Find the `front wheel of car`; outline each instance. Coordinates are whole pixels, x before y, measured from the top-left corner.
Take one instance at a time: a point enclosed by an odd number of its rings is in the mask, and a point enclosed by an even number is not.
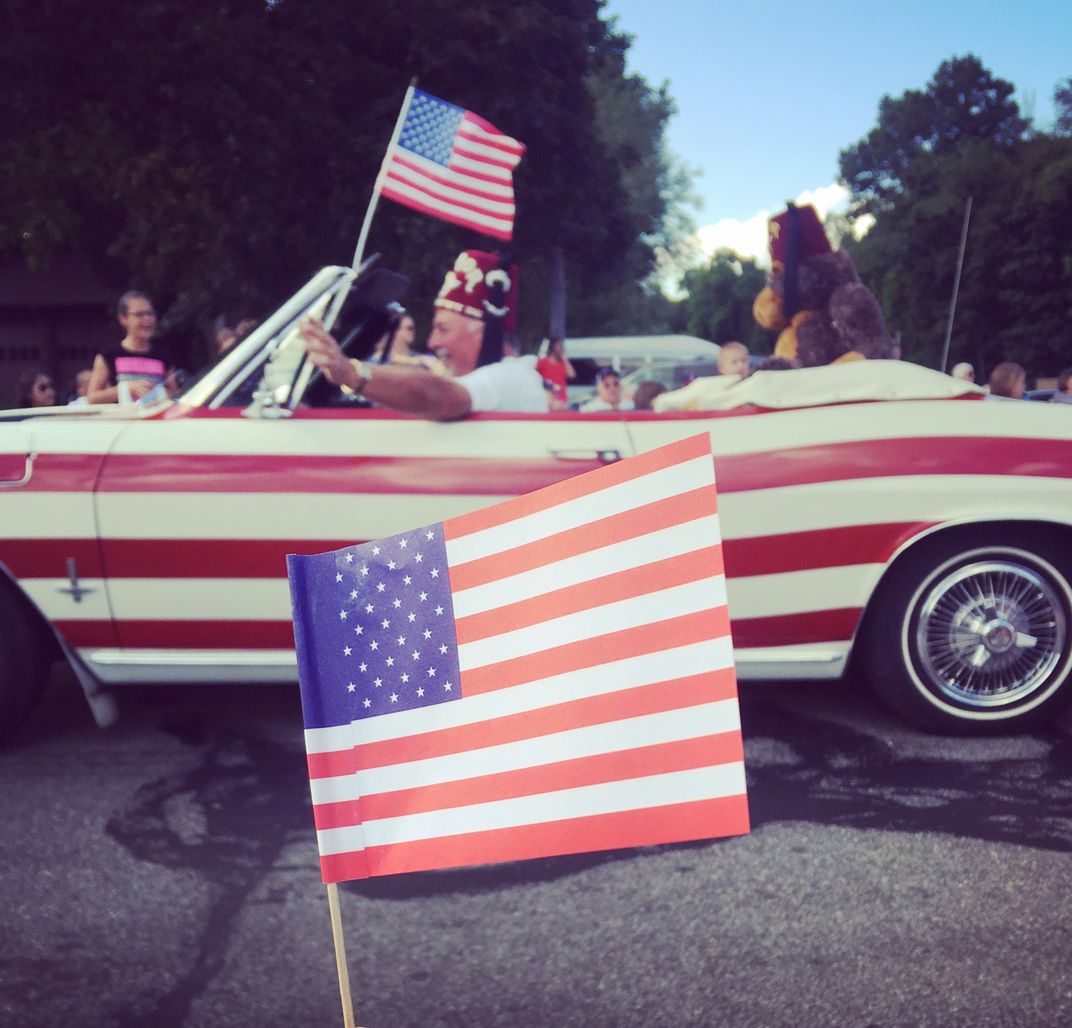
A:
[[[1069,559],[1055,547],[1010,534],[1006,540],[971,538],[925,545],[894,568],[883,584],[865,624],[863,657],[868,677],[879,696],[896,711],[929,730],[961,734],[989,734],[1024,730],[1049,718],[1069,699],[1072,688],[1072,573]]]
[[[0,584],[0,738],[10,734],[28,717],[43,693],[52,662],[45,634],[39,622],[13,592]]]

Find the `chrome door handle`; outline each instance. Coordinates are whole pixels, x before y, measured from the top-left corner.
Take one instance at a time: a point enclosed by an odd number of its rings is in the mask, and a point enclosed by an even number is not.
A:
[[[614,463],[622,459],[621,451],[612,448],[600,449],[554,449],[550,451],[552,456],[557,460],[570,461],[596,461],[606,464]]]

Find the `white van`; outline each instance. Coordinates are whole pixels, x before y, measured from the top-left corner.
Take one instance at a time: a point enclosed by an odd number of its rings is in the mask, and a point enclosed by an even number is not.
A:
[[[565,352],[576,372],[576,378],[567,384],[570,405],[588,398],[593,394],[596,371],[604,365],[613,366],[623,377],[638,369],[658,366],[671,367],[696,362],[698,367],[712,365],[717,359],[720,347],[712,342],[688,335],[648,335],[644,336],[621,336],[566,338]]]

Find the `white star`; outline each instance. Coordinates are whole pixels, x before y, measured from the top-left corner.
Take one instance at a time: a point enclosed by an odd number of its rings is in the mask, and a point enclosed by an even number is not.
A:
[[[444,683],[444,687],[445,691],[451,691],[452,687],[452,683],[448,681]]]
[[[398,697],[397,693],[393,693],[390,695],[390,699],[392,703],[396,703],[398,701]]]
[[[423,638],[428,640],[431,636],[431,631],[427,629],[425,629],[423,633]]]
[[[373,546],[373,547],[372,551],[374,556],[378,556],[380,554],[380,550],[379,546]]]
[[[425,592],[421,592],[419,595],[419,599],[422,601],[426,601],[428,594]]]
[[[427,670],[427,676],[431,678],[431,677],[435,677],[436,673],[436,669],[433,667],[429,667]]]
[[[416,650],[415,649],[412,653],[412,659],[416,661],[417,660],[418,660],[420,656],[420,652]]]
[[[395,570],[397,566],[393,560],[388,562],[387,566],[389,570]]]
[[[437,616],[444,614],[443,613],[444,609],[442,606],[438,606],[434,609]]]
[[[381,623],[381,628],[385,629],[389,628],[390,624],[389,619],[383,619]]]
[[[400,547],[400,548],[405,549],[407,546],[407,541],[405,538],[401,538],[399,543]]]
[[[430,541],[434,538],[434,532],[430,529],[426,534],[426,539]]]
[[[347,646],[343,649],[344,656],[350,656],[352,652],[351,647]]]
[[[403,580],[405,585],[407,585],[407,586],[411,584],[412,580],[411,576],[406,575]]]
[[[404,635],[400,635],[397,640],[398,646],[404,646],[406,641],[406,637]]]
[[[410,677],[409,674],[404,672],[401,676],[401,680],[403,684],[408,683]]]
[[[367,708],[371,707],[372,703],[371,699],[366,697],[363,702],[364,707]]]
[[[399,598],[395,598],[393,602],[393,606],[397,609],[401,607],[401,601]]]
[[[410,612],[407,616],[409,622],[411,623],[415,621],[416,617],[415,613]]]
[[[370,644],[370,648],[374,651],[378,650],[379,643],[375,639]]]
[[[363,634],[363,626],[357,625],[354,629],[355,634],[359,636]]]
[[[366,613],[370,613],[374,612],[374,605],[370,604],[366,604],[365,609]]]
[[[438,578],[439,571],[438,568],[433,568],[431,571],[431,577],[434,578]]]
[[[424,691],[423,687],[418,687],[417,692],[417,696],[419,697],[423,697],[424,693]]]
[[[354,559],[353,553],[346,553],[346,560],[348,564],[352,564]]]
[[[367,669],[367,663],[363,662],[359,665],[359,670],[364,673]]]
[[[356,691],[356,687],[355,683],[351,682],[348,685],[348,690],[351,694]]]
[[[420,552],[415,555],[415,563],[423,563],[423,556]]]
[[[382,679],[377,677],[374,681],[374,685],[378,688],[382,686]]]
[[[385,584],[382,582],[378,582],[376,588],[378,592],[383,593],[385,590]]]
[[[446,654],[448,648],[445,644],[441,644],[439,648],[439,654]]]
[[[361,567],[361,572],[362,576],[368,576],[369,574],[369,570],[367,566],[368,565]]]
[[[347,619],[348,614],[346,610],[340,610],[339,615],[340,619],[343,620]]]
[[[342,581],[343,577],[341,573],[337,573],[336,576],[336,581],[337,583]]]
[[[357,598],[358,594],[357,590],[352,590],[350,594],[350,597],[352,600]]]

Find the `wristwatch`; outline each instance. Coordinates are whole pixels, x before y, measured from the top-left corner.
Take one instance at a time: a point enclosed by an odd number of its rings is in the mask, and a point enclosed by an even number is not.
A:
[[[372,378],[372,369],[370,365],[358,359],[351,359],[350,362],[353,367],[358,379],[358,383],[356,387],[351,387],[345,384],[341,384],[340,388],[343,393],[348,396],[354,395],[361,396]]]

